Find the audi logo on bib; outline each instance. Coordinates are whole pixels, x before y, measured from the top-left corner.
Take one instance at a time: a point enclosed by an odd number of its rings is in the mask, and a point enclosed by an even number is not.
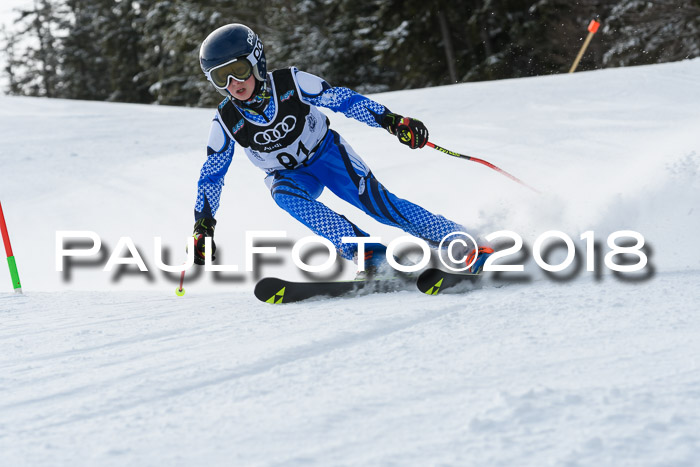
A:
[[[256,133],[253,139],[258,145],[267,145],[279,141],[289,134],[295,127],[296,123],[296,119],[293,115],[288,115],[274,127],[261,132]]]

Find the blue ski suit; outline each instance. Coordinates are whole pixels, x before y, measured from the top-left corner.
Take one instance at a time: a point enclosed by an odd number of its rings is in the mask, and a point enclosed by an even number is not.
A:
[[[330,240],[343,258],[352,259],[357,250],[357,244],[341,242],[342,237],[365,237],[370,235],[344,217],[317,200],[324,188],[382,223],[397,227],[435,247],[446,235],[465,230],[463,226],[392,194],[376,179],[369,168],[342,137],[330,128],[328,119],[317,108],[327,108],[373,127],[381,127],[382,116],[389,111],[384,106],[345,87],[333,87],[319,77],[291,68],[268,72],[269,101],[263,111],[256,112],[229,97],[220,104],[212,123],[207,150],[207,159],[201,170],[195,207],[195,220],[206,217],[213,218],[217,212],[225,175],[232,159],[236,142],[243,146],[250,160],[267,173],[265,181],[276,204],[315,233]]]

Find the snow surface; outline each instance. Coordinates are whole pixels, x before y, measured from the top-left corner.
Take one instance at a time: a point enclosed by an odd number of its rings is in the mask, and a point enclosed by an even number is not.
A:
[[[562,281],[547,277],[527,254],[523,257],[529,282],[432,297],[410,291],[274,307],[257,301],[251,292],[256,273],[187,276],[185,298],[174,296],[178,275],[155,270],[153,237],[161,236],[172,264],[184,261],[183,245],[192,228],[192,206],[213,110],[24,98],[0,97],[0,193],[25,294],[12,294],[8,269],[0,268],[0,425],[0,465],[700,465],[700,253],[696,238],[700,228],[700,59],[678,63],[388,93],[372,96],[395,111],[423,119],[437,144],[490,161],[544,192],[540,196],[485,167],[431,150],[411,151],[383,132],[331,113],[331,121],[391,191],[466,225],[476,235],[506,229],[520,233],[530,250],[538,235],[553,229],[570,234],[584,256],[581,233],[593,230],[606,253],[605,238],[616,230],[636,230],[645,236],[650,256],[646,279],[621,280],[599,264],[597,273],[581,270]],[[263,174],[237,152],[224,189],[216,233],[222,263],[245,266],[245,231],[286,230],[291,242],[309,233],[275,206],[262,182]],[[75,266],[68,276],[55,270],[56,230],[97,231],[111,255],[120,237],[131,236],[152,273],[101,271],[104,261]],[[404,235],[323,194],[321,199],[385,241]],[[289,260],[289,248],[280,248],[278,264],[264,264],[256,274],[301,278]]]

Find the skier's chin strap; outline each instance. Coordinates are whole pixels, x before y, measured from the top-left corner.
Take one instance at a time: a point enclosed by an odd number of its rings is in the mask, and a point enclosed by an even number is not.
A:
[[[241,101],[232,96],[232,97],[237,105],[250,111],[260,114],[264,111],[268,104],[271,96],[270,90],[271,84],[268,77],[268,78],[264,83],[256,79],[256,84],[251,98],[246,101]]]

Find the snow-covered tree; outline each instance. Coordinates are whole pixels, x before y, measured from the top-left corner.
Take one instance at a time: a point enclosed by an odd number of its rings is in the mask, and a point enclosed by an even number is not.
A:
[[[579,70],[662,62],[700,56],[700,0],[471,0],[462,2],[410,0],[266,0],[201,0],[34,0],[33,6],[19,12],[15,29],[5,34],[6,73],[13,94],[182,105],[214,105],[221,97],[205,80],[199,67],[198,53],[202,40],[215,28],[234,21],[251,26],[263,39],[270,70],[292,65],[321,76],[334,85],[351,87],[363,93],[432,86],[464,81],[496,79],[567,72],[585,38],[589,21],[598,15],[603,25],[579,65]]]
[[[15,61],[9,63],[17,68],[12,69],[13,77],[13,87],[23,95],[52,97],[56,97],[57,88],[59,84],[58,74],[59,70],[59,39],[57,35],[60,22],[60,14],[55,3],[48,0],[34,0],[33,7],[18,10],[19,17],[16,22],[17,29],[16,36],[11,39],[13,46],[18,45],[18,38],[24,38],[23,46],[15,48]]]
[[[676,61],[700,56],[700,0],[624,0],[616,2],[610,12],[604,32],[616,38],[603,56],[603,64],[607,66],[624,66]]]

